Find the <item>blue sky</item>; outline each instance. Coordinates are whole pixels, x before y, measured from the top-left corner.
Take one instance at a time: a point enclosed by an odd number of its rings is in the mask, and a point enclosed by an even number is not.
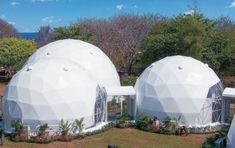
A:
[[[142,14],[151,13],[158,13],[162,15],[171,17],[187,11],[189,11],[189,5],[193,4],[192,0],[0,0],[0,17],[5,20],[12,24],[21,32],[32,32],[37,31],[40,26],[49,24],[50,26],[55,27],[68,25],[74,22],[80,18],[107,18],[111,16],[126,13]],[[212,19],[221,16],[229,16],[235,21],[235,0],[199,0],[197,1],[199,9],[203,14]]]

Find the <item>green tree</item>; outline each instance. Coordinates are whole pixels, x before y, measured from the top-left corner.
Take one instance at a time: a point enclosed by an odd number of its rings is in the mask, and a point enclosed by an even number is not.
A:
[[[165,33],[160,33],[155,35],[155,33],[147,36],[143,39],[141,45],[142,53],[138,59],[139,62],[145,66],[146,66],[152,63],[157,60],[161,59],[167,56],[179,54],[183,54],[182,53],[181,49],[177,46],[178,39],[176,35],[177,34]]]
[[[130,76],[125,76],[122,81],[122,84],[125,86],[134,86],[138,77],[133,75],[128,75]]]
[[[218,72],[221,72],[230,71],[230,69],[233,64],[233,54],[232,54],[235,50],[234,45],[234,41],[235,41],[232,37],[230,33],[222,32],[215,32],[211,34],[208,41],[201,53],[202,53],[202,58],[200,59],[204,62],[209,64],[210,66],[211,67]]]
[[[36,50],[35,42],[31,40],[26,40],[15,38],[4,38],[0,39],[0,65],[5,65],[9,66],[12,70],[19,70],[26,61],[31,54]]]
[[[52,34],[51,37],[50,37],[52,41],[63,39],[69,39],[67,38],[74,39],[79,39],[84,41],[88,41],[91,37],[91,33],[89,33],[84,30],[84,26],[82,25],[78,25],[74,24],[76,25],[72,25],[68,27],[59,27],[54,29]]]
[[[217,29],[215,22],[206,18],[202,14],[197,14],[193,15],[181,15],[165,23],[160,27],[153,27],[152,32],[142,40],[141,45],[142,53],[138,59],[141,66],[145,67],[158,60],[167,56],[177,55],[181,55],[190,56],[197,59],[209,64],[209,66],[218,72],[222,72],[229,69],[228,68],[232,65],[233,61],[234,44],[234,35],[235,34],[231,35],[231,31],[223,32]]]

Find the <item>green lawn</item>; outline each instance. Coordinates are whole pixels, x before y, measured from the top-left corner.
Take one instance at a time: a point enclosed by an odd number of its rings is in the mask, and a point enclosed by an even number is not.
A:
[[[104,133],[99,134],[92,136],[84,138],[86,139],[79,140],[75,140],[71,142],[55,142],[48,144],[38,144],[20,143],[16,143],[6,140],[5,142],[5,146],[3,147],[36,148],[58,148],[62,147],[64,148],[69,147],[80,148],[78,147],[85,148],[106,148],[108,144],[113,144],[117,145],[121,148],[159,148],[193,148],[197,148],[201,147],[201,143],[208,137],[212,135],[204,135],[206,134],[200,135],[178,136],[170,136],[151,133],[141,131],[134,129],[121,129],[113,128]]]

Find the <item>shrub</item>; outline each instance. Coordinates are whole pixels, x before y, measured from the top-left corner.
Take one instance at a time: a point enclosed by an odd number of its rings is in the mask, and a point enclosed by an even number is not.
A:
[[[133,75],[129,75],[129,76],[124,77],[122,82],[124,86],[134,86],[136,81],[138,77]]]
[[[11,121],[11,125],[14,129],[14,133],[13,131],[11,135],[10,134],[10,139],[14,141],[28,140],[29,136],[28,135],[28,131],[24,129],[22,122],[18,120],[13,120]]]
[[[122,115],[118,116],[117,120],[116,127],[121,128],[133,127],[134,126],[132,122],[131,123],[132,118],[128,113],[124,112]]]
[[[190,129],[188,129],[184,126],[179,126],[179,118],[178,120],[176,119],[172,119],[168,117],[166,117],[163,121],[161,126],[157,132],[158,133],[168,135],[180,135],[184,134],[188,135],[190,133],[189,130]]]
[[[141,113],[137,118],[136,123],[136,127],[139,129],[147,131],[149,130],[150,124],[152,124],[153,120],[152,122],[152,119],[147,116],[143,113]]]
[[[122,123],[127,120],[132,120],[132,117],[126,112],[125,112],[121,115],[119,115],[117,119],[118,119],[118,122],[122,122]]]
[[[67,120],[65,123],[62,119],[60,125],[61,134],[64,130],[63,135],[57,134],[52,135],[46,134],[39,136],[31,136],[29,140],[27,137],[28,137],[27,132],[26,130],[22,130],[23,132],[24,133],[20,135],[15,138],[11,138],[12,141],[17,142],[22,142],[35,143],[46,144],[55,141],[65,141],[63,142],[71,141],[74,139],[81,139],[87,136],[89,136],[97,134],[102,133],[114,127],[114,124],[112,123],[110,123],[106,125],[102,128],[101,129],[86,133],[81,135],[79,134],[76,136],[74,136],[70,134],[68,134],[68,132],[70,129],[71,124],[69,124]],[[41,129],[45,129],[46,126],[44,125],[42,125],[43,128]]]
[[[226,135],[222,133],[218,133],[220,134],[217,134],[211,137],[207,138],[205,142],[202,144],[202,148],[214,148],[216,146],[214,142],[218,139],[222,137],[225,137]]]
[[[14,137],[17,135],[19,135],[23,129],[23,125],[21,121],[17,120],[12,120],[11,123],[11,125],[14,129]]]
[[[176,122],[172,122],[171,118],[167,117],[166,118],[163,122],[163,126],[164,126],[160,131],[160,133],[168,135],[175,134],[178,127],[178,123],[175,121]]]
[[[30,40],[26,40],[14,38],[2,38],[4,39],[0,39],[0,61],[1,65],[5,65],[9,67],[11,69],[15,71],[19,70],[23,65],[26,61],[29,56],[36,50],[36,46],[35,42]]]

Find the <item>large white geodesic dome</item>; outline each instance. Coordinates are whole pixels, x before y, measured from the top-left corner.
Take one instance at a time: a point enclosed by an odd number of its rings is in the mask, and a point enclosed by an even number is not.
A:
[[[71,39],[66,39],[62,40],[59,40],[48,44],[38,49],[28,60],[25,65],[25,66],[31,63],[37,62],[38,60],[45,59],[60,58],[65,59],[80,65],[86,69],[90,74],[98,83],[101,86],[120,86],[120,80],[117,72],[115,67],[108,57],[97,47],[84,41]]]
[[[6,130],[11,131],[11,124],[12,120],[19,120],[26,126],[32,128],[29,130],[33,131],[37,130],[37,127],[45,123],[47,123],[54,132],[58,130],[59,123],[62,119],[66,121],[72,122],[76,119],[84,118],[85,128],[93,127],[101,122],[106,121],[107,112],[106,111],[106,103],[108,98],[106,92],[105,87],[120,86],[120,79],[114,66],[107,56],[98,48],[90,44],[77,40],[67,39],[54,42],[40,48],[31,56],[23,67],[12,79],[9,83],[3,98],[3,103],[4,125]]]
[[[170,56],[156,62],[152,64],[147,68],[145,70],[138,79],[135,86],[136,92],[136,107],[135,109],[137,114],[142,112],[152,117],[156,117],[162,120],[167,117],[178,119],[182,125],[183,124],[193,126],[209,124],[215,122],[220,122],[221,118],[222,110],[222,95],[223,89],[222,84],[217,76],[214,72],[208,65],[190,57],[180,56]]]
[[[105,106],[105,97],[99,98],[98,95],[103,92],[87,71],[71,62],[61,59],[57,59],[49,60],[45,59],[32,64],[28,67],[26,66],[17,73],[10,82],[4,95],[3,110],[5,126],[6,129],[10,129],[11,121],[14,120],[19,120],[26,126],[31,127],[31,130],[36,130],[37,126],[47,123],[53,130],[58,130],[59,123],[62,119],[66,121],[72,122],[76,119],[84,118],[84,123],[86,128],[93,126],[98,122],[105,119],[105,110],[103,105],[103,107],[100,113],[95,112],[95,107],[100,100],[99,99],[103,99],[102,102]],[[96,119],[95,114],[99,115],[101,119]]]

